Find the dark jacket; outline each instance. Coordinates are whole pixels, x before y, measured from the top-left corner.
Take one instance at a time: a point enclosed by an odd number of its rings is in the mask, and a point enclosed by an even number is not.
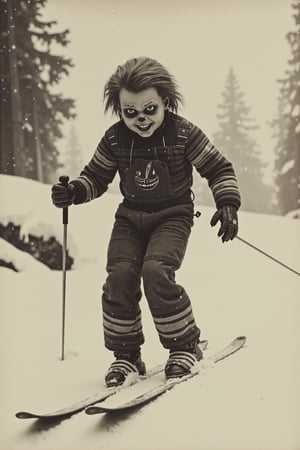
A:
[[[238,209],[240,205],[240,197],[236,177],[232,165],[217,149],[200,129],[179,115],[167,112],[163,124],[148,138],[141,137],[127,128],[123,121],[119,121],[109,128],[100,142],[91,160],[85,167],[78,178],[72,181],[76,188],[75,203],[84,203],[100,196],[107,190],[117,171],[120,177],[120,189],[124,197],[124,204],[135,209],[148,210],[152,208],[156,210],[172,205],[191,201],[192,171],[193,165],[201,176],[206,178],[213,194],[217,208],[226,205],[233,205]],[[136,160],[149,161],[158,161],[167,167],[171,184],[171,193],[164,199],[159,193],[156,197],[154,191],[140,198],[130,192],[126,174]]]

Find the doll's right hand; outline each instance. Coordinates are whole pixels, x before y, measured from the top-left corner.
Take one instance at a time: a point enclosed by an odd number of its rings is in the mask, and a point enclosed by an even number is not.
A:
[[[59,208],[64,208],[69,206],[72,205],[73,201],[75,197],[75,187],[72,183],[65,185],[61,183],[57,183],[52,186],[52,201],[55,206]]]

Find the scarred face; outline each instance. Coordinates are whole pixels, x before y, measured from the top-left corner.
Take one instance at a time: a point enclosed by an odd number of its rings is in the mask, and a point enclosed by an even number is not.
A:
[[[137,93],[130,92],[123,87],[120,91],[119,97],[120,103],[120,110],[122,118],[127,127],[142,137],[150,137],[154,132],[162,123],[164,119],[164,114],[167,107],[167,99],[162,99],[158,94],[157,90],[152,87]]]

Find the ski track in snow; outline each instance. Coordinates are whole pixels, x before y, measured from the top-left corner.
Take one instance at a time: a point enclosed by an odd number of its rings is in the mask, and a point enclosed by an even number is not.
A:
[[[0,255],[17,266],[19,273],[0,267],[1,301],[1,419],[0,450],[76,450],[119,449],[254,450],[284,450],[300,448],[300,386],[299,277],[236,240],[224,245],[216,237],[217,228],[212,230],[208,224],[214,209],[198,206],[202,213],[201,219],[196,219],[184,263],[177,276],[178,282],[185,286],[192,300],[193,308],[204,339],[209,339],[207,355],[222,347],[239,335],[247,335],[246,347],[236,354],[212,367],[206,365],[200,376],[181,384],[146,406],[127,413],[88,416],[82,412],[64,420],[38,421],[15,419],[14,414],[19,410],[49,411],[67,406],[104,389],[103,376],[113,357],[103,346],[101,310],[101,287],[105,279],[106,249],[117,204],[121,200],[116,195],[108,194],[90,204],[70,208],[69,235],[70,250],[76,257],[75,269],[67,273],[66,324],[66,360],[60,362],[61,336],[61,273],[49,270],[28,255],[19,251],[0,239]],[[5,192],[5,199],[1,202],[0,223],[12,220],[21,225],[24,234],[34,231],[37,235],[62,239],[61,211],[52,207],[50,201],[50,187],[32,181],[0,175],[0,192]],[[298,251],[300,238],[300,220],[240,212],[240,236],[300,271]],[[141,304],[146,342],[143,348],[143,357],[148,368],[166,361],[167,353],[159,343],[144,297]]]

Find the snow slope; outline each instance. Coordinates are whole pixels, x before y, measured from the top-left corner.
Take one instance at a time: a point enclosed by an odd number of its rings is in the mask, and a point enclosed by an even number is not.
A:
[[[100,302],[102,284],[105,278],[106,249],[115,210],[120,199],[117,195],[108,194],[89,204],[70,208],[69,235],[70,252],[76,257],[76,267],[67,274],[66,359],[61,362],[61,272],[52,271],[0,239],[0,258],[13,262],[20,272],[0,267],[1,305],[0,347],[1,355],[1,379],[0,450],[96,450],[101,449],[178,450],[277,449],[284,450],[300,448],[300,371],[299,354],[300,278],[237,240],[223,245],[208,224],[214,209],[198,206],[202,212],[201,219],[196,219],[184,264],[176,279],[188,290],[203,338],[210,340],[207,354],[221,347],[237,335],[246,334],[247,346],[237,354],[213,367],[206,363],[201,375],[179,386],[148,405],[129,414],[90,416],[80,413],[68,419],[49,422],[19,420],[14,417],[15,411],[28,409],[40,411],[63,407],[103,389],[103,374],[112,360],[110,352],[104,349]],[[24,235],[31,232],[41,236],[62,238],[61,211],[54,208],[50,201],[50,187],[32,181],[0,175],[0,222],[4,224],[11,220],[21,224]],[[300,220],[240,212],[240,236],[261,248],[300,272],[299,248],[300,234]],[[142,306],[146,342],[143,348],[143,356],[148,367],[166,361],[167,353],[160,345],[144,298]]]

